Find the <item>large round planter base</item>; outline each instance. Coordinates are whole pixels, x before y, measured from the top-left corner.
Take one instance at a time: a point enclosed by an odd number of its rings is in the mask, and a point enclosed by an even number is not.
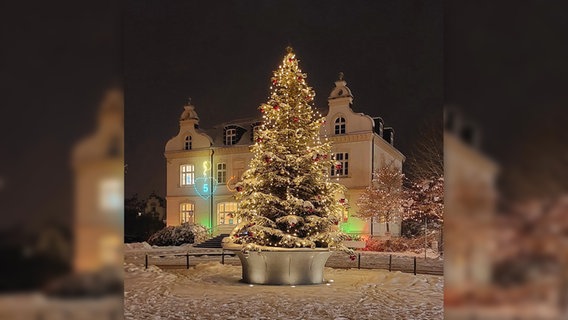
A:
[[[278,251],[253,251],[246,253],[239,251],[236,252],[242,264],[242,277],[244,282],[254,284],[277,285],[296,285],[321,284],[324,280],[323,275],[324,267],[328,258],[332,255],[328,249],[283,249],[279,248]]]

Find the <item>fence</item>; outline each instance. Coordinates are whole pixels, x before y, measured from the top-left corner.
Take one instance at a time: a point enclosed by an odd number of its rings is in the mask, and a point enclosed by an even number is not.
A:
[[[190,257],[216,256],[221,256],[221,263],[225,265],[225,256],[229,256],[233,257],[237,254],[230,252],[229,254],[223,250],[221,253],[214,252],[208,253],[186,253],[182,254],[178,253],[167,254],[167,253],[153,255],[145,254],[145,268],[147,269],[150,263],[149,261],[151,257],[155,258],[176,257],[185,257],[185,265],[188,270],[190,266]],[[175,267],[180,265],[175,265],[168,264]]]
[[[407,273],[420,274],[443,275],[443,260],[417,257],[399,256],[391,254],[387,255],[357,253],[355,261],[351,261],[346,263],[344,255],[332,255],[326,264],[327,267],[338,268],[378,269],[382,269],[390,271],[398,271]]]
[[[348,260],[345,254],[338,252],[330,257],[326,263],[326,267],[336,268],[381,269],[392,271],[398,271],[407,273],[420,274],[443,275],[443,260],[435,259],[427,259],[419,257],[399,256],[390,254],[386,255],[357,253],[355,261]],[[144,263],[146,269],[151,263],[163,267],[180,267],[185,266],[187,270],[190,266],[190,257],[220,257],[220,263],[225,264],[225,256],[236,257],[233,251],[228,252],[224,251],[219,252],[187,253],[163,253],[151,255],[146,253]],[[163,259],[169,257],[185,257],[185,264],[179,264],[180,260],[174,261],[154,260],[157,259]],[[240,265],[240,260],[231,258],[230,265]]]

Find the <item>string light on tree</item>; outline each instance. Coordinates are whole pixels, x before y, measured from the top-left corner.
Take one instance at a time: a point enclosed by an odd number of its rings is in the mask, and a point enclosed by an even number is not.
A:
[[[274,72],[271,80],[270,95],[266,103],[262,104],[259,109],[263,116],[263,123],[258,130],[257,143],[250,147],[253,155],[249,168],[243,175],[236,197],[240,204],[236,215],[244,221],[236,227],[231,234],[231,241],[243,245],[244,250],[255,250],[263,246],[291,248],[323,248],[336,247],[352,254],[352,250],[345,248],[341,243],[347,236],[338,230],[337,224],[342,217],[344,205],[336,200],[335,195],[344,192],[344,187],[330,180],[329,169],[335,165],[335,161],[331,156],[331,142],[326,138],[320,138],[320,128],[325,122],[323,117],[315,111],[312,105],[315,94],[313,90],[307,83],[307,75],[300,70],[298,58],[289,46],[281,64]]]

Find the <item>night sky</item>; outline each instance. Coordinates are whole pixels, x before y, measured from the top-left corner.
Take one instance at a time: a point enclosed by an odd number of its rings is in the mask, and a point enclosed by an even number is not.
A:
[[[189,95],[200,117],[200,127],[205,128],[233,119],[260,115],[256,108],[267,99],[270,76],[282,59],[287,45],[293,46],[303,71],[308,74],[308,82],[316,91],[315,107],[327,109],[327,99],[339,71],[343,72],[354,97],[353,111],[383,117],[386,125],[395,128],[395,146],[406,155],[411,150],[417,138],[417,128],[428,122],[438,122],[442,119],[443,96],[443,11],[439,1],[377,1],[228,1],[222,3],[207,1],[127,1],[124,23],[125,126],[126,197],[136,193],[143,197],[153,191],[165,197],[165,160],[163,156],[165,143],[178,132],[178,120]]]

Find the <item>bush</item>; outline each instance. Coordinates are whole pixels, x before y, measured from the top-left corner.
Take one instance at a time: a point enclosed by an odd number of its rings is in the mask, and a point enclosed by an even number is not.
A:
[[[184,224],[177,226],[171,226],[164,228],[150,236],[147,241],[149,244],[159,246],[178,246],[184,244],[190,244],[203,241],[208,238],[208,234],[207,229],[203,226],[195,224],[184,223]]]
[[[370,238],[366,240],[366,245],[363,251],[391,252],[400,252],[411,251],[417,253],[421,252],[424,248],[424,239],[423,235],[418,237],[410,238],[400,237],[392,238],[388,240],[383,240],[374,238]],[[430,249],[433,241],[437,240],[438,236],[435,234],[429,234],[427,238],[427,244]]]

